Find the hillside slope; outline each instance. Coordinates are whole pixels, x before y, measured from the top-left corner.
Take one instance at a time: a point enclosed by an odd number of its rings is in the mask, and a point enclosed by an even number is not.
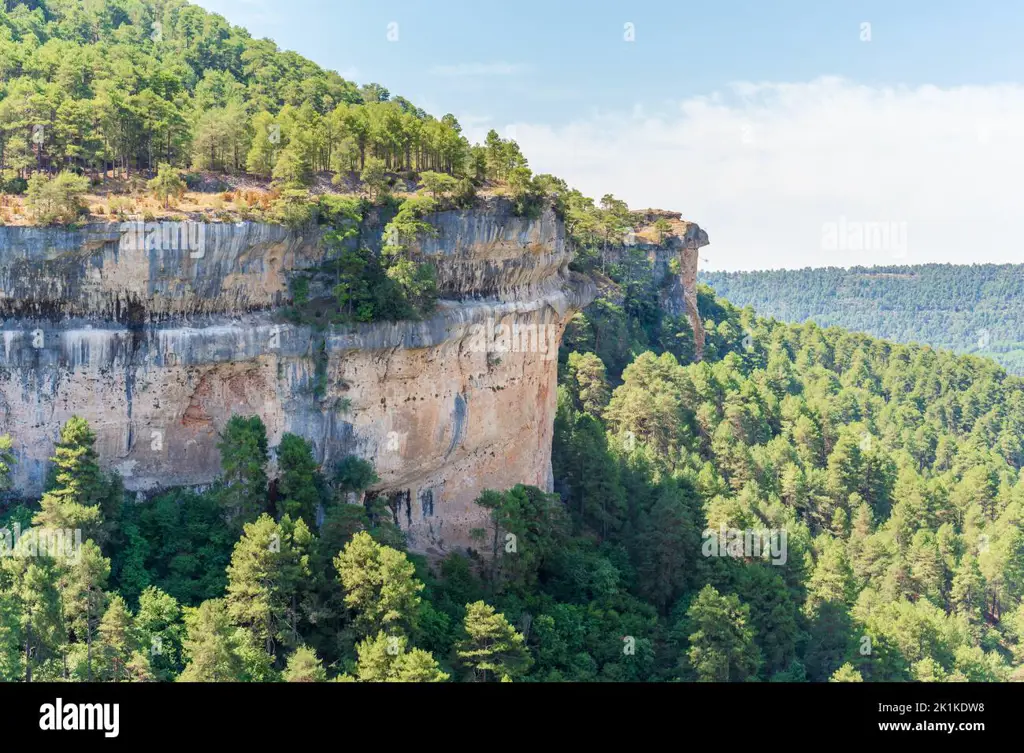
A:
[[[864,267],[742,272],[702,272],[698,279],[738,306],[752,306],[759,314],[791,322],[814,321],[825,328],[833,325],[900,342],[915,342],[993,358],[1014,374],[1024,374],[1024,265],[964,265],[932,264],[908,266]]]

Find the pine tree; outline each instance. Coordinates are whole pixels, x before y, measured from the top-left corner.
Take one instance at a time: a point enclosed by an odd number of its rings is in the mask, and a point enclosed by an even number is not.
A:
[[[40,502],[41,511],[33,519],[34,525],[53,530],[81,530],[83,538],[95,537],[99,532],[103,521],[100,505],[105,495],[104,483],[98,463],[98,456],[94,446],[96,438],[85,420],[74,416],[63,427],[51,461],[54,465],[52,485],[44,494]]]
[[[158,170],[158,175],[148,182],[148,187],[155,197],[162,202],[165,208],[170,208],[172,200],[178,200],[185,194],[187,187],[178,170],[165,163],[160,163]]]
[[[67,625],[73,632],[77,642],[86,644],[86,679],[91,682],[96,672],[96,650],[94,646],[96,632],[104,616],[107,598],[104,592],[110,575],[111,566],[109,560],[103,556],[98,546],[91,540],[85,542],[77,558],[72,561],[61,578],[62,608]]]
[[[306,646],[299,646],[296,650],[288,659],[287,665],[282,675],[282,679],[287,682],[300,682],[309,683],[326,681],[326,672],[315,651]]]
[[[318,464],[313,457],[312,444],[297,435],[285,433],[278,450],[279,473],[278,492],[279,497],[278,508],[282,515],[288,515],[293,521],[301,518],[311,525],[316,523],[317,508],[320,502],[320,489],[322,484],[318,482],[319,472]]]
[[[737,682],[756,677],[762,661],[750,625],[749,606],[741,604],[738,598],[732,594],[723,596],[714,587],[707,585],[700,592],[687,612],[687,629],[690,647],[687,653],[689,665],[700,682]]]
[[[100,622],[98,633],[98,652],[100,661],[104,668],[104,680],[117,682],[130,679],[129,666],[133,659],[135,643],[134,630],[132,617],[121,595],[114,594],[109,600],[109,604]]]
[[[637,543],[637,572],[640,591],[646,599],[663,611],[679,596],[687,582],[692,579],[695,566],[695,553],[700,551],[700,539],[696,523],[697,511],[692,491],[688,485],[667,479],[657,487],[650,509],[643,511],[639,517],[636,529]]]
[[[856,670],[851,663],[846,663],[834,672],[829,681],[832,682],[863,682],[863,678],[860,672]]]
[[[290,646],[299,643],[294,618],[289,619],[289,608],[298,590],[300,578],[309,577],[309,571],[298,562],[292,544],[292,537],[287,525],[278,523],[265,513],[257,521],[245,525],[244,533],[235,547],[228,570],[228,583],[226,601],[228,612],[234,624],[251,632],[253,644],[263,646],[269,656],[276,656],[278,645]]]
[[[239,652],[239,642],[234,628],[231,624],[226,604],[223,600],[208,600],[196,608],[186,608],[184,617],[186,630],[183,651],[187,664],[177,681],[186,682],[237,682],[245,679],[245,666]]]
[[[28,682],[45,680],[54,681],[65,675],[64,664],[60,659],[67,637],[60,590],[61,566],[52,557],[32,556],[21,548],[27,546],[28,538],[22,537],[13,556],[0,557],[0,583],[3,587],[0,597],[6,604],[6,626],[8,651],[16,641],[19,655],[16,665],[11,661],[13,657],[8,656],[8,672],[17,671],[19,676],[14,678]]]
[[[24,679],[24,671],[22,665],[23,655],[19,640],[19,618],[17,601],[11,593],[0,590],[0,682],[14,682]]]
[[[276,124],[274,116],[266,111],[257,114],[252,120],[253,134],[253,141],[247,156],[247,168],[249,172],[265,178],[270,177],[277,161],[277,155],[280,149],[281,133],[280,126]]]
[[[367,638],[357,645],[358,663],[357,676],[360,681],[367,682],[445,682],[450,677],[442,671],[433,656],[428,652],[418,649],[408,647],[408,640],[405,636],[395,635],[390,636],[382,631],[372,638]]]
[[[461,664],[469,670],[472,681],[483,682],[494,680],[508,681],[524,675],[529,669],[533,661],[522,634],[516,631],[502,613],[496,613],[493,607],[481,601],[467,605],[463,626],[466,637],[457,643],[456,651]]]
[[[425,586],[415,577],[415,568],[404,553],[376,542],[367,532],[358,532],[333,561],[345,593],[344,602],[355,614],[355,626],[363,637],[382,629],[390,635],[405,635],[415,629],[421,599],[419,594]]]
[[[607,381],[605,365],[594,353],[583,353],[571,352],[569,356],[567,369],[569,377],[574,384],[577,406],[581,411],[599,419],[610,398],[611,394]]]
[[[139,598],[139,606],[135,622],[140,650],[148,655],[149,669],[156,680],[169,681],[182,670],[182,638],[184,629],[181,623],[182,610],[175,598],[155,587],[151,586],[143,591]]]
[[[125,668],[125,679],[130,682],[155,682],[158,678],[153,674],[149,656],[142,651],[134,651],[131,656]]]
[[[268,461],[268,446],[265,426],[258,416],[246,418],[235,415],[228,422],[218,442],[218,449],[221,454],[221,462],[223,487],[220,493],[220,500],[228,520],[239,530],[248,522],[255,519],[266,503],[267,487],[266,465]]]

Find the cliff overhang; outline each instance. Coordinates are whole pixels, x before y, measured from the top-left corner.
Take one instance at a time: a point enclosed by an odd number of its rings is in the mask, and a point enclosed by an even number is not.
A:
[[[72,414],[87,418],[96,433],[102,463],[122,474],[127,488],[144,494],[168,487],[208,485],[219,472],[218,433],[232,414],[261,415],[273,447],[287,431],[308,438],[325,469],[350,453],[372,460],[381,480],[375,492],[389,495],[397,522],[406,530],[411,549],[437,554],[474,545],[469,532],[485,524],[487,512],[473,503],[482,490],[524,483],[551,488],[550,452],[556,395],[557,363],[553,355],[567,321],[596,295],[591,281],[567,270],[572,253],[561,222],[550,208],[534,218],[517,217],[508,202],[492,200],[477,208],[437,213],[426,218],[436,232],[423,236],[412,249],[417,258],[434,263],[441,298],[435,311],[421,320],[316,327],[289,323],[281,313],[292,301],[291,280],[338,254],[317,226],[296,230],[254,223],[209,224],[199,231],[177,228],[177,242],[153,240],[118,222],[72,229],[0,228],[0,431],[13,435],[18,462],[14,485],[28,494],[40,493],[58,429]],[[377,243],[387,217],[370,217],[352,243]]]

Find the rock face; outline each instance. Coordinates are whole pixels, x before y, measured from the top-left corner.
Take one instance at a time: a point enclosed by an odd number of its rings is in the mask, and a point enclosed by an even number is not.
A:
[[[39,494],[59,427],[74,414],[86,418],[94,429],[103,465],[121,472],[127,488],[146,493],[171,486],[209,484],[219,472],[218,433],[233,413],[262,416],[273,447],[287,431],[309,438],[325,467],[352,453],[372,461],[382,481],[373,492],[387,495],[413,550],[433,554],[475,545],[469,532],[486,525],[487,513],[472,502],[484,488],[505,489],[519,482],[551,488],[550,454],[556,397],[557,347],[567,320],[594,297],[592,284],[567,270],[570,255],[562,223],[550,209],[536,220],[514,217],[507,202],[493,199],[473,210],[444,212],[428,217],[438,234],[422,238],[416,251],[435,262],[442,299],[435,314],[425,321],[319,328],[286,324],[279,308],[291,302],[289,279],[299,270],[314,268],[332,253],[317,228],[301,232],[256,223],[166,226],[96,225],[73,231],[0,227],[0,432],[12,434],[18,459],[14,483],[27,494]],[[369,218],[355,242],[378,243],[385,217]]]
[[[607,262],[618,261],[631,251],[638,250],[646,254],[651,263],[654,279],[660,290],[660,306],[672,316],[687,316],[694,333],[696,360],[702,360],[705,342],[705,331],[699,313],[697,299],[697,277],[700,249],[710,244],[707,233],[694,223],[680,222],[678,213],[648,210],[653,213],[645,219],[651,222],[660,217],[673,219],[682,229],[665,237],[660,244],[638,242],[629,247],[609,248],[603,255]]]

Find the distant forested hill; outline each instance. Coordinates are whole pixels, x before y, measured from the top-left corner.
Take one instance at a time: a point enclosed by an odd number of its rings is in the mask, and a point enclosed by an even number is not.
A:
[[[825,327],[834,325],[901,342],[916,342],[992,358],[1017,375],[1024,374],[1024,265],[965,265],[933,264],[913,266],[861,267],[727,273],[702,272],[700,280],[737,306],[752,306],[758,314],[792,322],[812,320]]]

